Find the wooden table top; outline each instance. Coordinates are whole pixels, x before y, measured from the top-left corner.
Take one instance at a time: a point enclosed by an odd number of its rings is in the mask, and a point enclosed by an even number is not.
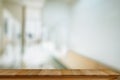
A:
[[[8,77],[12,78],[10,77],[62,77],[60,76],[64,77],[68,77],[73,76],[78,77],[76,76],[81,77],[86,77],[84,76],[94,77],[92,76],[101,77],[111,77],[109,76],[114,77],[119,76],[119,74],[115,72],[108,70],[104,70],[102,69],[98,70],[94,70],[82,69],[68,70],[53,70],[55,69],[51,70],[45,70],[35,69],[31,70],[30,68],[30,70],[26,69],[20,70],[16,70],[12,69],[14,70],[10,70],[4,69],[6,70],[2,69],[4,70],[0,70],[0,78],[4,78]]]

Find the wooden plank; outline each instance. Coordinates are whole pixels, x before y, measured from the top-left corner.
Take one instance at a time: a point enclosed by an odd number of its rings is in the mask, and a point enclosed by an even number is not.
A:
[[[1,80],[113,80],[115,79],[103,78],[104,79],[96,78],[91,79],[93,78],[33,78],[29,79],[27,78],[21,79],[15,78],[17,79],[9,79],[11,78],[7,79],[8,78],[4,79]]]
[[[118,73],[112,71],[106,70],[99,70],[95,69],[97,70],[84,69],[68,70],[46,70],[48,69],[44,70],[35,69],[31,70],[11,70],[7,69],[9,70],[0,70],[0,80],[113,80],[117,79],[118,76],[120,76]]]
[[[33,75],[31,76],[37,76],[35,75],[40,76],[70,76],[68,75],[77,76],[93,76],[91,75],[98,76],[119,76],[119,73],[114,72],[112,71],[100,69],[96,70],[98,69],[94,70],[96,69],[93,70],[89,69],[77,69],[73,70],[75,69],[71,70],[54,70],[56,69],[52,70],[49,70],[45,69],[47,70],[42,69],[44,70],[39,69],[27,70],[23,69],[25,70],[11,70],[7,69],[9,70],[0,70],[0,77],[3,76],[14,76],[12,75],[19,76],[27,76],[25,75],[29,76]]]

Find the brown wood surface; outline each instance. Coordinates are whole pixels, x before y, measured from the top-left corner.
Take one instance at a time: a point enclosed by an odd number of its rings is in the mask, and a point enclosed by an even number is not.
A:
[[[108,70],[101,69],[97,70],[93,69],[95,70],[90,69],[92,70],[87,69],[83,69],[69,70],[36,70],[38,69],[34,70],[36,69],[32,70],[27,70],[23,69],[25,70],[0,70],[0,80],[116,80],[119,75],[118,73]]]
[[[58,58],[58,59],[60,62],[61,63],[69,69],[107,69],[109,68],[103,65],[98,62],[97,63],[94,59],[93,61],[92,59],[81,55],[73,51],[68,51],[68,54],[64,57]]]

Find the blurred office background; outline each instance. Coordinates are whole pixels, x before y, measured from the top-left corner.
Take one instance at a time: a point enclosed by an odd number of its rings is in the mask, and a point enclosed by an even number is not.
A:
[[[97,67],[94,63],[95,66],[90,67],[89,68],[87,64],[85,68],[82,64],[87,62],[82,60],[81,59],[81,55],[91,59],[107,66],[116,70],[120,71],[120,30],[120,0],[0,0],[0,68],[3,69],[59,69],[66,69],[97,68]],[[65,64],[64,62],[65,59]]]

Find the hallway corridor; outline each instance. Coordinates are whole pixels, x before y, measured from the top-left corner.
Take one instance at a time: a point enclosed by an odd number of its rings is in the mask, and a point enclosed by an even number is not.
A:
[[[61,67],[63,66],[59,64],[59,61],[58,63],[55,59],[54,61],[53,54],[57,53],[57,51],[53,48],[54,49],[49,49],[54,45],[47,45],[50,43],[44,42],[44,43],[34,44],[30,46],[26,46],[25,48],[25,52],[21,54],[21,49],[19,44],[19,46],[17,45],[8,44],[4,51],[4,52],[0,57],[0,68],[5,69],[64,69],[64,67]]]
[[[80,69],[81,73],[86,73],[82,70],[85,70],[88,77],[91,70],[92,70],[93,74],[97,75],[97,72],[103,73],[102,75],[106,77],[106,72],[103,71],[111,71],[120,73],[120,0],[0,0],[0,69],[48,69],[52,70],[59,69],[63,70],[65,69],[69,71],[68,69]],[[112,73],[111,76],[115,76]],[[74,74],[76,74],[76,70],[75,72]],[[115,75],[118,76],[120,75]]]

